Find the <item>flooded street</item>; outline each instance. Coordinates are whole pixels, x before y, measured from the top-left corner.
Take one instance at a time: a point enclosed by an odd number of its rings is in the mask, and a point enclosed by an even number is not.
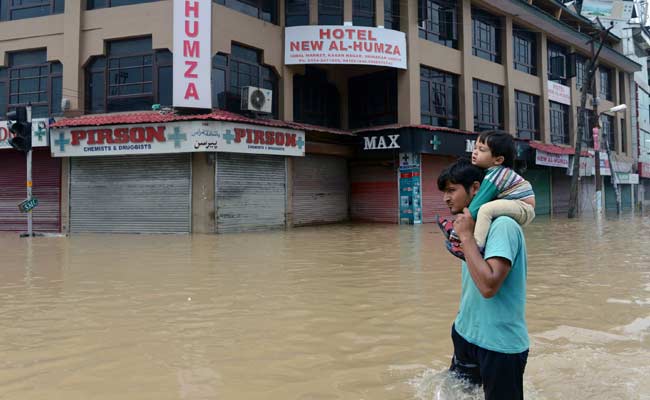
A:
[[[465,392],[445,374],[452,350],[450,327],[458,308],[460,288],[460,263],[443,250],[442,236],[434,224],[414,227],[387,225],[338,225],[249,234],[211,235],[77,235],[67,238],[19,239],[16,234],[0,234],[0,246],[4,249],[0,277],[0,398],[5,399],[333,399],[470,399],[482,397]],[[531,338],[531,351],[524,379],[528,399],[650,399],[650,245],[650,217],[629,216],[609,219],[597,225],[591,216],[581,220],[539,218],[525,230],[529,253],[528,300],[527,316]]]

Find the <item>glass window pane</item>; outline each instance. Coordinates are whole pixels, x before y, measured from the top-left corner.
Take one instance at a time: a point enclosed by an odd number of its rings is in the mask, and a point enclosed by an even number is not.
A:
[[[173,86],[172,88],[173,81],[172,66],[167,66],[165,67],[160,67],[158,71],[158,103],[165,106],[172,106]]]

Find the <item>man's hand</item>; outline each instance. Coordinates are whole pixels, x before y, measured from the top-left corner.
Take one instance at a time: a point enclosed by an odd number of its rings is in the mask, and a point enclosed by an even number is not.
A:
[[[474,233],[475,222],[472,217],[468,208],[465,207],[462,214],[457,214],[453,225],[456,233],[460,237],[461,242],[465,242],[467,238],[472,238]]]

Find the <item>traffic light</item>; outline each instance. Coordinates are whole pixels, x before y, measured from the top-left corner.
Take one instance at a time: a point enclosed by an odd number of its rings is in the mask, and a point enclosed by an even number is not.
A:
[[[18,107],[14,111],[7,112],[8,127],[9,131],[13,133],[14,137],[9,140],[10,145],[17,150],[22,151],[26,153],[30,151],[32,147],[32,123],[27,121],[27,112],[26,107]]]

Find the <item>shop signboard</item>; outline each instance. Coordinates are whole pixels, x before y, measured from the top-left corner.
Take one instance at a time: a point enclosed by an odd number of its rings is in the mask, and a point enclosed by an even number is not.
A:
[[[422,222],[421,187],[420,158],[420,154],[414,153],[400,153],[399,183],[400,193],[400,223],[407,224],[418,224]]]
[[[536,164],[539,165],[555,167],[564,168],[569,168],[569,156],[566,154],[556,154],[545,152],[540,150],[536,150]]]
[[[49,126],[48,119],[41,118],[32,120],[32,147],[46,147],[49,145],[48,138],[48,132]],[[7,121],[0,121],[0,149],[7,149],[12,148],[8,141],[14,136],[9,130],[7,126]]]
[[[406,37],[403,32],[388,29],[357,26],[324,26],[309,25],[285,28],[285,65],[304,64],[354,64],[371,65],[407,69]]]
[[[630,173],[616,173],[616,177],[619,184],[638,184],[639,182],[639,176],[638,174]]]
[[[305,131],[256,125],[252,125],[219,121],[183,121],[184,122],[138,124],[91,127],[68,127],[51,129],[51,149],[53,157],[69,157],[115,155],[150,154],[199,152],[226,152],[291,156],[305,156]]]
[[[650,163],[640,162],[638,164],[638,168],[639,176],[643,178],[650,178]]]
[[[570,87],[552,81],[548,81],[548,97],[550,101],[552,101],[567,105],[571,105],[571,94]]]

